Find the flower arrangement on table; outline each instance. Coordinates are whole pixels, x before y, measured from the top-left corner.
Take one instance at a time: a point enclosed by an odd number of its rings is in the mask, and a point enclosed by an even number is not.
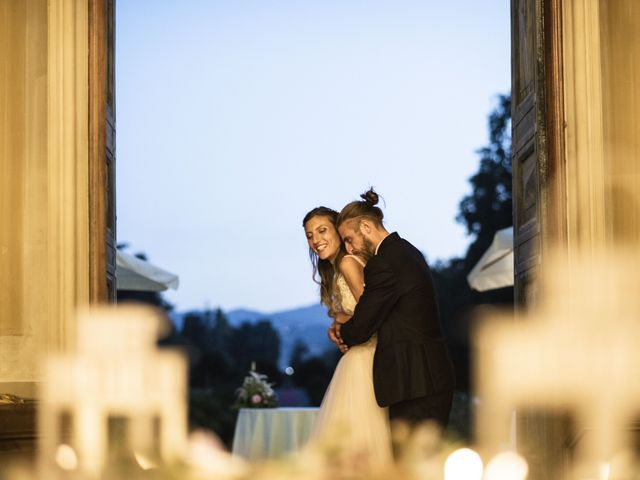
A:
[[[245,377],[242,386],[236,390],[236,400],[234,407],[238,409],[243,408],[273,408],[278,406],[278,401],[276,393],[272,388],[274,384],[269,382],[267,375],[261,374],[255,371],[255,364],[253,363],[248,376]]]

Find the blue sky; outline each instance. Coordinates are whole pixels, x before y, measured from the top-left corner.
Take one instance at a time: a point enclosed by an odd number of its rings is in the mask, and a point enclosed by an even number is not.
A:
[[[286,0],[164,1],[138,0],[116,2],[117,188],[118,241],[130,243],[130,252],[144,251],[155,264],[180,275],[181,287],[165,295],[180,310],[207,306],[228,309],[243,307],[269,312],[315,303],[319,294],[313,282],[301,220],[310,208],[323,204],[338,209],[372,185],[385,197],[387,226],[415,244],[432,261],[463,254],[470,240],[455,219],[459,200],[470,190],[467,180],[478,167],[476,150],[487,143],[487,116],[495,102],[495,95],[510,89],[510,45],[509,0],[412,1],[406,0]]]

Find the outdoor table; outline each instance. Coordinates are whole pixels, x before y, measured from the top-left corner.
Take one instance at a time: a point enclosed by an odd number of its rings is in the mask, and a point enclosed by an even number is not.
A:
[[[318,408],[244,408],[240,410],[236,424],[232,449],[232,453],[249,460],[277,458],[296,451],[305,444],[310,435],[319,410]]]

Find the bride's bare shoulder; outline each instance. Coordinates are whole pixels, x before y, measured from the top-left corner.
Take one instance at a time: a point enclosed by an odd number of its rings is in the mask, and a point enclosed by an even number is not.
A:
[[[365,265],[365,261],[360,257],[356,255],[352,255],[348,254],[350,255],[345,255],[340,263],[339,268],[342,268],[343,265],[347,265],[351,264],[358,265],[363,269]]]

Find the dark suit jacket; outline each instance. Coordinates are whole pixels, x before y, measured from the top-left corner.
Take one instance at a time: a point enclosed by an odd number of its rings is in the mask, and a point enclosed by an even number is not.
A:
[[[374,358],[373,373],[374,389],[379,406],[388,406],[402,401],[452,390],[454,386],[454,376],[452,364],[442,335],[435,291],[430,270],[421,252],[395,232],[383,239],[376,255],[369,260],[364,270],[365,288],[351,319],[340,327],[342,338],[349,347],[367,341],[374,333],[378,332],[378,342]]]

